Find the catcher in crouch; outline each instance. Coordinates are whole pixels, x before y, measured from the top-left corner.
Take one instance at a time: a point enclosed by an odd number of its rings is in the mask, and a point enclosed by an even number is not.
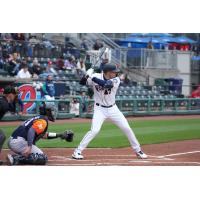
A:
[[[35,144],[38,140],[42,138],[45,139],[52,139],[60,137],[61,139],[65,139],[66,141],[71,142],[73,141],[73,135],[74,135],[72,131],[66,131],[63,133],[59,133],[61,134],[55,133],[47,132],[48,126],[48,120],[55,122],[54,115],[54,108],[50,105],[46,105],[44,102],[43,104],[40,108],[40,115],[34,117],[25,121],[14,131],[9,139],[8,144],[9,148],[16,154],[14,155],[9,154],[7,155],[7,159],[10,165],[44,165],[47,163],[48,159],[41,149],[38,148]]]

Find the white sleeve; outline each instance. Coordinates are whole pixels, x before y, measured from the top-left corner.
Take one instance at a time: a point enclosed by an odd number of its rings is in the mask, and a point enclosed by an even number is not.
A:
[[[31,78],[31,75],[29,71],[28,74],[28,78]]]
[[[91,77],[88,77],[87,81],[87,85],[92,86],[94,85],[94,82],[92,80],[93,77],[96,77],[96,73],[94,73],[94,75],[93,73]]]
[[[17,76],[17,78],[21,78],[21,69],[17,74],[16,78]]]
[[[92,86],[93,84],[92,78],[90,77],[88,77],[87,80],[87,82],[86,82],[88,86]]]

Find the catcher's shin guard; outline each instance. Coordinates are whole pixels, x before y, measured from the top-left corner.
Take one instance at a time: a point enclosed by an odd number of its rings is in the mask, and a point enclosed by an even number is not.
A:
[[[13,165],[45,165],[47,163],[48,159],[46,155],[44,154],[40,154],[36,153],[36,154],[33,153],[31,154],[27,157],[26,157],[22,155],[12,155],[13,160],[12,163],[9,164]]]
[[[1,130],[0,131],[0,152],[1,152],[3,145],[6,139],[4,132]]]

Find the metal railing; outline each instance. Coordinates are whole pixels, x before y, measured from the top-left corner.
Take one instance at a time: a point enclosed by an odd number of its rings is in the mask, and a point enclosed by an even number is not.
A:
[[[86,34],[87,40],[88,40],[90,44],[94,44],[95,40],[99,39],[104,42],[104,45],[110,48],[112,53],[111,60],[114,64],[118,64],[123,68],[127,67],[144,68],[156,68],[161,69],[165,68],[172,69],[176,69],[177,67],[177,55],[180,51],[175,50],[171,50],[151,49],[127,48],[121,47],[110,38],[105,35],[106,34],[100,33],[88,33],[90,34]]]
[[[176,69],[177,67],[177,57],[178,51],[167,50],[163,50],[155,49],[156,50],[149,49],[121,48],[117,51],[119,51],[118,56],[124,55],[123,61],[124,65],[128,67],[141,68],[145,68],[172,69]]]
[[[120,110],[126,115],[138,115],[136,114],[145,115],[153,115],[180,114],[200,114],[200,99],[182,98],[179,99],[118,99],[117,98],[116,103]],[[93,112],[93,106],[94,102],[93,100],[89,100],[88,102],[87,100],[87,111],[84,116],[88,116],[92,114]]]
[[[116,102],[117,105],[124,115],[132,116],[136,115],[140,115],[144,116],[149,115],[159,115],[188,114],[200,114],[200,99],[183,98],[178,99],[117,99]],[[64,119],[76,117],[74,113],[70,113],[70,106],[71,98],[67,99],[63,99],[52,101],[45,101],[52,104],[55,106],[56,114],[56,119]],[[34,108],[33,108],[32,112],[17,116],[15,115],[6,115],[2,120],[24,120],[33,116],[39,114],[39,108],[42,100],[24,100],[23,103],[33,103]],[[81,96],[74,96],[80,104],[79,109],[79,117],[85,118],[86,117],[92,117],[93,113],[94,104],[94,100],[86,100],[84,103]],[[83,102],[85,107],[85,110],[83,110]]]

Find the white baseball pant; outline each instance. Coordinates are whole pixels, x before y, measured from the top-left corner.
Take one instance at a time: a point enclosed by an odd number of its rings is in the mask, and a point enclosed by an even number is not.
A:
[[[109,119],[120,128],[127,137],[134,151],[137,152],[141,150],[140,145],[133,131],[130,127],[127,120],[120,110],[118,108],[115,104],[112,108],[105,108],[100,106],[94,105],[94,112],[92,122],[91,129],[84,137],[80,143],[77,149],[77,150],[82,151],[87,147],[90,142],[99,132],[103,123],[106,119]]]

